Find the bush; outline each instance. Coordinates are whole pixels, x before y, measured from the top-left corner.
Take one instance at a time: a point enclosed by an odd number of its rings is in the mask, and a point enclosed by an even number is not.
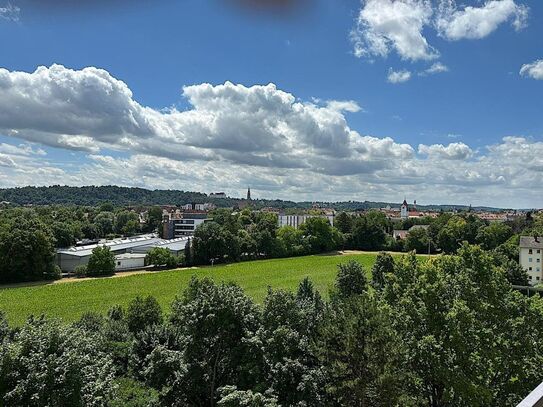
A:
[[[355,295],[362,294],[367,288],[367,280],[362,265],[355,261],[350,261],[347,263],[338,265],[339,271],[336,280],[336,287],[340,296],[346,298]]]
[[[79,265],[74,269],[74,273],[77,278],[83,278],[87,276],[87,265]]]
[[[109,247],[104,246],[100,246],[93,249],[87,267],[87,275],[92,277],[101,276],[109,276],[115,274],[115,256],[111,251]]]

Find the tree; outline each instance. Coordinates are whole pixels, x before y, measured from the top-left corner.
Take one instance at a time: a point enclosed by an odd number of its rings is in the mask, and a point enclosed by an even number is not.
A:
[[[74,327],[65,326],[43,319],[31,319],[16,333],[13,339],[4,343],[0,350],[0,403],[11,406],[72,406],[76,407],[91,406],[104,406],[115,390],[114,382],[114,370],[111,359],[98,345],[97,337]]]
[[[137,214],[131,211],[125,211],[118,212],[115,218],[115,232],[126,236],[130,236],[135,235],[139,228],[139,218]]]
[[[168,268],[172,268],[176,267],[177,263],[177,259],[171,252],[169,249],[161,247],[154,247],[147,253],[146,258],[146,263],[153,266],[158,267],[164,266]]]
[[[409,231],[407,235],[405,240],[404,247],[406,251],[414,251],[419,254],[432,252],[434,248],[429,236],[429,234],[427,230],[423,228],[416,228]]]
[[[493,222],[487,226],[483,226],[480,228],[476,237],[476,241],[480,244],[483,249],[487,250],[491,250],[495,249],[499,246],[507,241],[513,234],[511,227],[501,222]]]
[[[191,240],[189,237],[185,246],[184,252],[185,258],[185,262],[186,266],[192,266],[193,264],[193,251],[192,247]]]
[[[373,288],[377,290],[381,290],[384,288],[386,281],[386,275],[394,272],[394,267],[395,265],[393,257],[387,252],[382,252],[377,255],[376,260],[372,268],[372,283]]]
[[[129,330],[134,334],[142,331],[148,327],[154,325],[158,325],[162,323],[162,311],[156,299],[151,296],[144,298],[138,296],[129,303],[126,315],[126,319]]]
[[[286,257],[297,256],[302,255],[306,253],[306,249],[304,246],[304,232],[291,226],[285,226],[278,229],[277,234],[277,238],[279,242],[279,245],[283,248],[283,252]]]
[[[153,206],[148,210],[147,217],[147,229],[149,232],[153,232],[157,231],[161,224],[163,219],[163,212],[161,207],[157,206]]]
[[[0,228],[0,283],[10,283],[28,281],[35,281],[60,278],[59,270],[55,265],[54,239],[48,227],[35,216],[27,216],[23,215],[12,219],[4,228]]]
[[[309,247],[312,253],[320,253],[330,251],[337,248],[337,238],[335,238],[333,231],[327,218],[320,217],[309,217],[300,227],[300,228]]]
[[[99,246],[94,248],[90,257],[87,266],[87,275],[92,277],[103,276],[109,276],[115,274],[115,256],[113,252],[111,252],[110,248],[106,246]]]
[[[355,218],[352,230],[352,243],[354,248],[365,250],[382,250],[386,240],[386,235],[387,221],[385,215],[375,211],[370,211],[368,214]]]
[[[367,279],[361,264],[353,260],[346,263],[338,265],[339,272],[336,278],[336,284],[337,294],[341,297],[347,298],[348,297],[361,294],[367,290]]]
[[[214,222],[205,222],[197,227],[192,242],[194,261],[198,264],[209,264],[213,260],[217,262],[223,262],[228,252],[228,243],[226,239],[226,235],[222,227],[218,224]]]
[[[399,334],[406,349],[412,381],[429,407],[439,407],[455,405],[493,405],[514,406],[540,382],[542,376],[538,371],[541,355],[536,349],[542,343],[540,329],[532,324],[543,317],[540,307],[533,307],[529,299],[512,290],[502,267],[496,265],[490,254],[475,246],[462,245],[457,256],[445,256],[419,263],[414,256],[408,256],[397,262],[395,272],[388,281],[382,296],[393,310],[394,327]]]
[[[108,211],[106,212],[100,212],[94,219],[94,223],[98,229],[100,237],[104,237],[114,232],[114,228],[115,218],[114,214]]]
[[[238,390],[235,386],[225,386],[219,389],[221,399],[216,405],[220,407],[277,407],[281,406],[277,403],[277,399],[260,393],[255,393],[251,390],[245,391]]]
[[[178,374],[176,381],[168,385],[169,391],[163,401],[164,405],[179,405],[183,403],[190,405],[214,405],[219,399],[218,388],[235,383],[242,388],[252,388],[259,379],[257,367],[260,353],[253,339],[259,324],[259,310],[237,285],[229,284],[217,285],[209,279],[198,280],[192,279],[184,293],[174,301],[169,322],[178,329],[181,340],[184,345],[183,358],[186,370]]]
[[[342,234],[350,233],[352,229],[353,223],[352,217],[348,214],[344,212],[340,212],[335,218],[334,221],[334,225]]]

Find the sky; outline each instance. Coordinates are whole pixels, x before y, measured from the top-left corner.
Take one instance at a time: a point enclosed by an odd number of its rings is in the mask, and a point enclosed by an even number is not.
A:
[[[241,198],[249,186],[254,197],[312,201],[364,200],[397,202],[417,200],[419,204],[465,204],[523,208],[543,208],[543,2],[534,0],[229,0],[106,0],[73,2],[68,0],[0,0],[0,187],[55,185],[115,185],[225,193]]]

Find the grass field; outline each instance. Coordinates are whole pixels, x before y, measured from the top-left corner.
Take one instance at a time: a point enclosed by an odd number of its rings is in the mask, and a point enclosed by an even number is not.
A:
[[[304,257],[246,262],[229,265],[144,274],[118,278],[96,279],[97,280],[0,289],[0,310],[6,312],[10,324],[19,325],[30,315],[44,315],[59,318],[66,322],[76,321],[85,311],[105,312],[115,304],[125,305],[137,295],[151,295],[157,298],[163,309],[167,312],[172,301],[187,285],[192,276],[213,278],[216,282],[233,281],[239,284],[256,302],[261,302],[266,294],[268,286],[290,290],[295,290],[304,277],[309,276],[318,290],[325,295],[332,285],[337,272],[337,264],[351,260],[357,260],[369,271],[375,260],[376,254],[366,253],[362,254],[308,256]]]

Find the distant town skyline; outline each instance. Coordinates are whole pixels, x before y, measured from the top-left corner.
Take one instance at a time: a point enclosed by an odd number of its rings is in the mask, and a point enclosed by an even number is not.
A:
[[[452,0],[326,0],[282,2],[284,7],[248,9],[235,2],[189,0],[90,2],[49,2],[47,7],[35,0],[0,0],[0,35],[5,39],[0,60],[0,188],[34,185],[115,185],[225,193],[237,197],[250,186],[252,198],[316,201],[400,201],[405,196],[422,204],[455,204],[515,208],[538,208],[543,190],[543,109],[540,102],[543,88],[543,3],[533,0],[496,0],[456,2]]]

